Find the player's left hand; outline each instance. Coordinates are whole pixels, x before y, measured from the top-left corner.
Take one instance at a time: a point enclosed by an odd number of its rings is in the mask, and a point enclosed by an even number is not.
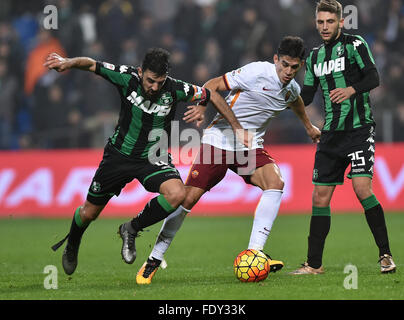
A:
[[[346,100],[350,98],[354,93],[355,95],[355,90],[353,87],[350,87],[346,88],[337,88],[333,90],[330,91],[330,98],[331,102],[336,103],[341,103]]]
[[[185,112],[184,115],[183,119],[186,123],[195,122],[196,126],[199,127],[201,126],[205,118],[205,115],[204,115],[206,108],[205,106],[193,105],[187,107],[188,111]]]
[[[313,125],[312,125],[310,129],[307,130],[307,133],[311,139],[312,139],[313,143],[318,143],[320,141],[321,133],[320,129],[317,127]]]

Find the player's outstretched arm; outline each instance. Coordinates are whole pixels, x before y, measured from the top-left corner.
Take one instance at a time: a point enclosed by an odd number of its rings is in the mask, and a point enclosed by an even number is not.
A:
[[[52,53],[48,55],[44,66],[51,70],[52,68],[58,72],[62,72],[69,69],[75,68],[87,71],[95,72],[96,68],[96,62],[93,58],[86,57],[64,58],[59,55],[55,53]]]
[[[294,112],[303,124],[309,137],[311,138],[314,143],[318,143],[320,139],[321,133],[321,132],[317,127],[312,124],[306,113],[304,104],[303,100],[300,95],[295,101],[289,104],[289,105]]]
[[[244,145],[249,148],[252,146],[252,135],[248,131],[243,128],[237,119],[234,113],[228,105],[224,99],[218,92],[221,91],[226,91],[228,90],[224,82],[223,77],[217,77],[210,80],[204,84],[204,87],[210,90],[210,100],[214,106],[217,110],[231,126],[237,137],[240,142]]]

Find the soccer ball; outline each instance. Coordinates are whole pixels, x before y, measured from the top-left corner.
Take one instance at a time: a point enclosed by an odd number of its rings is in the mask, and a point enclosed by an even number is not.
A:
[[[266,279],[269,273],[270,269],[269,261],[265,254],[259,251],[252,249],[247,249],[238,254],[234,261],[234,271],[237,278],[238,279],[243,282],[258,282]]]

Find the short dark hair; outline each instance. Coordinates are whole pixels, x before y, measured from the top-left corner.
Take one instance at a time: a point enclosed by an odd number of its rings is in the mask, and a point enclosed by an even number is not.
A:
[[[303,60],[305,56],[305,51],[304,42],[302,38],[295,36],[287,36],[282,39],[282,40],[279,45],[277,52],[278,56],[286,55],[291,57],[294,58],[299,58]]]
[[[316,9],[316,14],[319,12],[323,11],[324,12],[328,12],[333,13],[337,15],[338,19],[341,19],[342,17],[342,6],[338,1],[334,0],[319,0],[321,1],[317,2]]]
[[[152,48],[147,51],[142,63],[142,70],[144,71],[149,70],[156,74],[160,76],[168,74],[170,66],[169,60],[170,54],[167,50],[160,48]]]

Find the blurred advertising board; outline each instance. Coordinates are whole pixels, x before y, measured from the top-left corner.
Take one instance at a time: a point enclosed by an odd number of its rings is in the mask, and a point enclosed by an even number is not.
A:
[[[0,217],[71,217],[76,207],[83,203],[92,178],[102,157],[102,150],[55,150],[51,151],[0,151]],[[313,187],[311,181],[315,149],[312,145],[266,146],[269,154],[276,159],[286,184],[279,214],[299,213],[297,214],[311,213],[311,199]],[[247,184],[237,175],[229,170],[224,180],[203,196],[199,203],[193,208],[192,215],[252,215],[261,195],[261,189]],[[373,190],[386,211],[404,211],[404,143],[390,144],[378,143],[376,147]],[[147,201],[155,195],[147,192],[136,180],[125,186],[119,197],[113,197],[103,212],[101,216],[134,216],[142,209]],[[360,212],[362,209],[353,192],[350,180],[346,179],[343,186],[337,186],[331,204],[332,212],[356,211]],[[175,164],[185,182],[189,170],[189,165]]]

